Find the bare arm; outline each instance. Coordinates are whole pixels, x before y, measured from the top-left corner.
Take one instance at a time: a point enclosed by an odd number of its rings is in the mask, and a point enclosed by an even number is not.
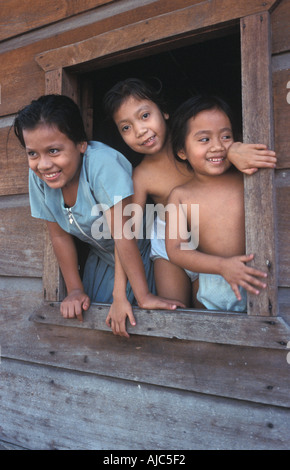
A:
[[[129,335],[126,330],[126,321],[127,315],[132,326],[135,326],[136,322],[133,314],[133,310],[131,305],[127,298],[126,294],[127,278],[126,274],[121,264],[118,253],[118,252],[115,246],[115,279],[113,293],[113,301],[108,314],[106,321],[107,326],[111,327],[114,334],[122,336],[129,337]]]
[[[60,308],[62,315],[66,318],[74,318],[75,316],[82,322],[82,310],[88,310],[90,303],[90,298],[85,294],[82,282],[79,275],[77,253],[73,238],[66,232],[55,222],[47,222],[47,225],[54,251],[64,279],[68,295],[67,296],[62,303]]]
[[[129,335],[126,330],[126,321],[127,315],[132,326],[136,324],[131,304],[127,299],[126,291],[127,283],[127,275],[121,263],[116,245],[115,246],[115,276],[113,294],[113,302],[111,306],[105,323],[111,328],[114,334],[117,334],[122,336],[129,337]],[[142,181],[135,182],[134,189],[134,194],[128,202],[139,205],[142,214],[144,209],[147,197],[146,188],[143,186]],[[142,223],[142,219],[138,220],[139,227],[134,227],[137,231],[140,227]],[[136,174],[136,170],[133,174],[133,181]]]
[[[184,305],[177,301],[165,299],[154,295],[149,291],[145,270],[142,258],[135,238],[128,237],[128,233],[124,232],[124,227],[131,217],[124,215],[124,210],[131,202],[133,198],[127,198],[121,201],[105,213],[115,244],[117,254],[115,272],[116,276],[114,288],[114,304],[107,318],[107,324],[111,326],[112,314],[114,314],[114,326],[113,331],[118,334],[128,336],[125,327],[125,321],[127,316],[131,310],[128,306],[128,302],[125,302],[126,294],[126,285],[125,280],[129,280],[139,307],[149,309],[174,309],[178,306],[184,307]],[[115,221],[120,221],[117,225]],[[119,236],[122,231],[122,237]],[[117,310],[117,308],[124,311]]]
[[[228,154],[228,158],[234,165],[240,171],[246,174],[250,175],[256,172],[260,168],[275,168],[277,160],[275,152],[268,149],[266,145],[262,144],[247,144],[239,142],[235,142],[229,147]]]
[[[260,281],[258,277],[266,278],[267,274],[263,272],[247,266],[246,263],[252,260],[254,256],[252,255],[235,256],[226,258],[226,257],[210,255],[199,251],[190,247],[187,240],[183,239],[181,235],[187,233],[187,213],[181,209],[181,199],[178,192],[173,190],[168,201],[168,209],[166,224],[166,247],[169,258],[174,263],[182,268],[195,272],[217,274],[221,275],[231,286],[237,298],[241,298],[238,286],[241,286],[253,294],[259,294],[258,288],[266,288],[265,283]]]

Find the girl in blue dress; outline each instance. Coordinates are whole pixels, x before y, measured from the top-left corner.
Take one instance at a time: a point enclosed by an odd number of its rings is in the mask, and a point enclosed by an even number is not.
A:
[[[14,123],[15,134],[26,151],[29,167],[29,193],[32,216],[46,220],[54,251],[64,278],[67,294],[60,307],[63,317],[82,319],[82,313],[89,308],[90,302],[112,303],[113,297],[115,257],[113,252],[116,249],[129,281],[125,287],[129,301],[133,303],[134,297],[140,307],[150,309],[175,309],[178,303],[154,295],[154,278],[150,256],[150,240],[140,239],[137,246],[136,238],[121,236],[124,225],[129,218],[124,215],[124,208],[130,203],[133,189],[131,164],[122,154],[99,142],[88,142],[79,109],[70,98],[60,95],[46,95],[32,102],[18,113]],[[79,273],[77,252],[73,236],[87,243],[90,248],[82,280]],[[133,313],[129,320],[135,324]]]

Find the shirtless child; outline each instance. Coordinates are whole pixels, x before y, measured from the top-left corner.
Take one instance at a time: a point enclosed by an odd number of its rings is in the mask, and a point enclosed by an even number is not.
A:
[[[135,78],[130,78],[118,83],[106,94],[104,101],[106,114],[113,119],[124,141],[131,149],[140,154],[140,164],[134,169],[133,178],[134,188],[133,203],[144,209],[148,197],[161,208],[166,206],[168,197],[173,188],[187,183],[192,179],[193,173],[191,168],[187,168],[186,162],[176,160],[173,155],[168,124],[169,118],[166,107],[163,101],[161,90],[151,86],[143,81]],[[159,296],[171,299],[176,299],[187,307],[192,307],[192,282],[196,276],[189,273],[169,260],[165,247],[165,217],[161,210],[156,218],[157,223],[153,227],[154,231],[151,237],[151,258],[154,263],[154,270],[156,289]],[[247,144],[235,142],[228,151],[228,158],[240,171],[251,174],[261,168],[275,168],[276,159],[275,152],[269,151],[264,144]],[[113,294],[114,299],[107,318],[107,323],[115,334],[127,336],[126,327],[126,316],[133,326],[135,322],[132,307],[126,297],[126,289],[127,281],[116,253],[115,282]]]
[[[243,175],[233,167],[227,157],[227,152],[233,141],[233,135],[229,107],[219,98],[198,96],[190,99],[180,106],[173,118],[171,133],[173,150],[176,158],[185,161],[193,170],[193,178],[188,182],[174,189],[169,196],[166,229],[166,248],[170,260],[184,269],[199,273],[199,287],[196,299],[206,308],[212,310],[241,311],[246,311],[246,291],[259,295],[259,289],[267,287],[263,279],[267,274],[245,264],[254,258],[253,254],[245,255],[245,237],[243,193]],[[192,241],[195,245],[192,250],[184,238],[186,231],[194,233],[193,226],[197,221],[193,219],[192,205],[199,205],[199,237]]]

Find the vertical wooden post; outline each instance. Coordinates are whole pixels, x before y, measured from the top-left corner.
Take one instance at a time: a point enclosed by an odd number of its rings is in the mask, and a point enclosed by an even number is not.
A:
[[[244,142],[251,143],[266,143],[269,148],[273,148],[272,88],[271,73],[270,17],[268,11],[261,14],[252,15],[241,19],[241,45],[242,79],[243,125]],[[274,175],[274,170],[262,169],[254,175],[244,177],[245,189],[246,237],[246,250],[248,254],[255,253],[255,258],[252,264],[268,273],[267,288],[257,296],[248,294],[248,314],[269,316],[278,314],[277,289],[276,240],[275,194]]]
[[[44,240],[44,250],[43,273],[43,282],[44,300],[49,301],[61,301],[65,296],[65,286],[63,278],[59,268],[57,260],[53,250],[47,229],[45,227]],[[77,77],[69,74],[63,69],[56,69],[45,74],[45,82],[46,86],[45,91],[46,94],[62,94],[71,97],[79,105],[79,90]]]
[[[84,125],[86,133],[88,140],[93,140],[93,83],[91,79],[82,79],[80,94],[81,98],[81,108]]]

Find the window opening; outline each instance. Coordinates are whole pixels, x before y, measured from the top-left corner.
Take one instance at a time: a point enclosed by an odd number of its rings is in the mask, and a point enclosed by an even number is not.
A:
[[[230,105],[237,120],[236,125],[240,140],[242,133],[241,75],[240,34],[236,33],[194,44],[145,57],[95,71],[90,76],[94,93],[93,138],[114,146],[126,155],[134,166],[140,162],[140,156],[133,153],[124,143],[116,129],[115,125],[107,121],[102,108],[102,100],[105,93],[118,81],[131,77],[154,81],[154,77],[161,81],[169,107],[169,111],[173,111],[176,107],[192,95],[199,92],[206,92],[221,95]]]
[[[240,43],[240,34],[236,33],[181,47],[97,70],[89,74],[87,78],[91,81],[93,92],[93,139],[101,141],[115,148],[124,154],[131,162],[134,167],[141,161],[142,156],[133,152],[124,142],[120,136],[114,123],[107,119],[104,113],[102,102],[105,93],[116,83],[121,80],[132,77],[153,81],[157,79],[161,82],[169,108],[169,112],[173,112],[176,107],[188,98],[196,93],[205,92],[223,97],[231,106],[235,120],[236,140],[242,140],[241,64]]]

